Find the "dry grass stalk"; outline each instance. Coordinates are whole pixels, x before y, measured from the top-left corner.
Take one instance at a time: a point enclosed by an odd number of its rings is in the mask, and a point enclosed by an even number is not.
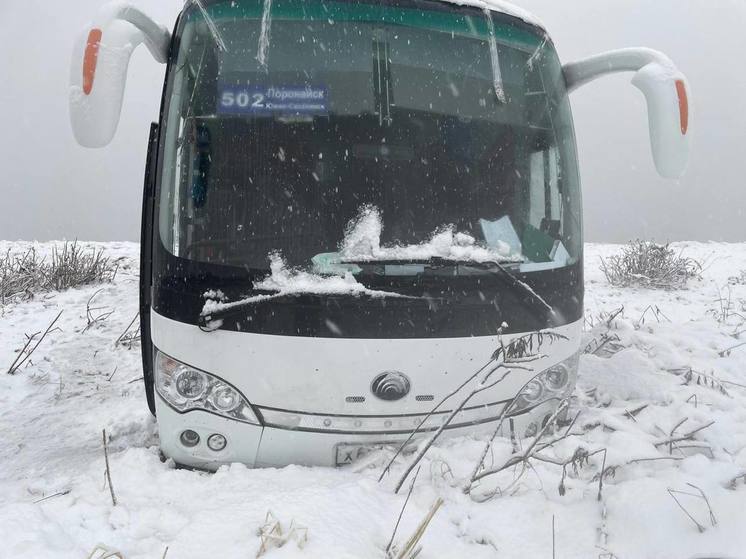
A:
[[[723,350],[718,352],[719,357],[725,357],[730,356],[731,352],[736,349],[746,346],[746,341],[740,343],[727,348]]]
[[[693,515],[684,507],[677,497],[677,495],[682,495],[692,497],[703,500],[707,507],[709,515],[709,520],[712,527],[717,526],[717,521],[712,508],[708,499],[704,492],[698,487],[688,482],[687,485],[697,490],[698,493],[676,490],[668,488],[668,493],[674,500],[679,507],[696,526],[699,532],[701,533],[705,531],[706,527],[695,519]]]
[[[423,536],[432,519],[443,503],[443,499],[438,497],[426,515],[417,527],[415,531],[409,539],[405,543],[401,550],[396,557],[396,559],[414,559],[422,549],[417,545]]]
[[[488,361],[431,409],[400,447],[384,468],[379,478],[379,483],[390,469],[396,458],[412,440],[431,416],[448,400],[463,390],[469,384],[473,382],[474,386],[454,408],[439,427],[420,449],[398,482],[395,490],[397,494],[411,472],[434,443],[473,397],[498,385],[516,370],[532,370],[529,364],[543,357],[539,352],[541,345],[568,338],[551,331],[539,331],[520,336],[505,344],[502,335],[502,327],[498,331],[498,346]],[[498,431],[513,405],[513,400],[504,407],[498,422]],[[496,380],[492,377],[498,370],[504,370],[503,374]]]
[[[616,325],[616,319],[624,314],[624,308],[623,306],[609,313],[603,312],[598,314],[597,318],[591,317],[586,318],[586,323],[594,330],[600,330],[600,333],[596,335],[588,342],[583,350],[583,354],[591,354],[601,357],[608,358],[621,351],[624,347],[618,334],[611,332]]]
[[[103,440],[103,445],[106,469],[105,472],[106,479],[108,483],[113,506],[117,506],[117,501],[114,490],[111,478],[111,474],[108,455],[108,450],[106,433],[104,428],[102,432]]]
[[[744,485],[746,485],[746,472],[744,472],[732,478],[726,485],[730,489],[736,489],[738,485],[739,481]]]
[[[656,447],[667,445],[669,449],[669,454],[673,454],[673,450],[680,450],[684,448],[700,448],[709,449],[709,446],[703,445],[694,445],[684,446],[677,444],[679,443],[687,441],[695,442],[694,435],[713,425],[716,421],[711,421],[708,423],[700,426],[682,435],[675,435],[676,432],[689,418],[684,418],[675,425],[666,438],[655,443],[654,443]]]
[[[602,499],[603,483],[604,477],[604,473],[606,469],[607,449],[603,449],[603,459],[601,471],[601,475],[599,475],[599,484],[597,496],[597,500],[600,502]]]
[[[419,466],[413,478],[408,492],[402,507],[399,514],[391,536],[385,550],[386,557],[391,557],[391,549],[402,517],[412,493],[414,488],[414,486],[420,470]]]
[[[586,346],[583,351],[584,354],[591,354],[601,357],[608,358],[625,348],[617,334],[605,333],[600,334],[599,338],[593,338]]]
[[[619,317],[624,315],[625,307],[623,306],[610,312],[605,311],[601,311],[594,315],[589,315],[584,317],[584,324],[591,329],[595,328],[601,324],[605,324],[606,329],[610,329],[616,325],[616,319]]]
[[[659,245],[649,241],[636,240],[623,247],[620,254],[609,257],[607,260],[601,259],[601,269],[610,284],[621,287],[638,286],[649,288],[672,290],[684,288],[689,279],[697,277],[701,274],[703,267],[701,263],[691,258],[685,257],[671,249],[669,245]]]
[[[43,274],[38,270],[39,262],[34,249],[29,249],[27,252],[20,255],[11,253],[10,248],[1,261],[0,259],[0,304],[4,304],[9,300],[13,300],[17,298],[29,298],[32,294],[32,289],[37,283],[37,278]]]
[[[35,293],[66,289],[83,285],[114,281],[118,270],[118,263],[104,256],[104,250],[92,248],[88,250],[78,245],[77,241],[70,242],[66,241],[63,245],[53,247],[50,259],[39,255],[34,247],[20,254],[7,251],[4,257],[0,259],[0,305],[20,299],[24,300],[32,298]]]
[[[32,502],[35,504],[42,502],[55,497],[69,495],[67,494],[71,493],[71,489],[68,489],[61,491],[44,497],[34,501]]]
[[[289,527],[286,531],[280,522],[270,510],[266,514],[264,523],[260,528],[258,534],[261,541],[260,547],[255,557],[257,558],[261,557],[271,550],[282,547],[291,540],[295,541],[298,548],[302,550],[308,540],[307,528],[294,525],[292,520]]]
[[[645,323],[646,316],[648,312],[652,312],[653,316],[660,325],[661,321],[661,318],[665,319],[668,323],[672,322],[661,310],[657,305],[648,305],[641,314],[640,318],[634,324],[634,329],[639,330]]]
[[[119,551],[111,549],[106,546],[102,544],[97,544],[88,556],[87,559],[125,559],[123,554]]]
[[[83,333],[95,325],[103,322],[111,316],[114,312],[114,310],[105,310],[107,307],[90,307],[93,300],[103,289],[99,289],[89,298],[86,304],[86,316],[87,324],[83,331]]]
[[[682,385],[691,385],[695,384],[699,386],[703,386],[718,391],[724,395],[731,396],[723,384],[728,381],[722,381],[711,375],[696,371],[692,367],[688,367],[673,368],[665,369],[669,372],[683,379]],[[696,402],[696,395],[694,395]]]
[[[622,468],[631,465],[641,463],[666,460],[679,461],[684,460],[684,457],[676,456],[657,456],[653,457],[645,457],[634,459],[615,465],[603,466],[601,471],[593,476],[592,481],[599,481],[599,501],[603,502],[602,481],[612,478],[615,478],[618,471]],[[602,449],[602,451],[606,456],[606,449]]]
[[[741,316],[734,312],[734,305],[732,297],[732,290],[731,285],[727,285],[727,297],[724,296],[718,286],[718,297],[715,302],[719,305],[717,309],[712,309],[708,312],[713,315],[718,322],[722,324],[727,322],[732,313]]]
[[[533,467],[531,461],[545,462],[559,466],[563,468],[559,489],[560,496],[565,494],[564,482],[567,471],[567,467],[572,466],[576,473],[579,469],[588,464],[591,457],[602,452],[606,453],[606,449],[601,449],[590,452],[584,448],[578,447],[570,457],[563,460],[540,454],[545,450],[552,447],[559,442],[575,434],[571,431],[579,416],[578,412],[564,433],[547,441],[543,440],[546,434],[555,427],[559,418],[566,410],[569,403],[568,400],[563,400],[557,409],[523,452],[514,454],[501,465],[483,471],[483,461],[478,463],[469,483],[464,491],[470,493],[475,483],[487,477],[517,466],[521,466],[521,471],[511,483],[511,487],[515,485],[525,472]]]
[[[602,496],[600,507],[600,523],[597,529],[597,546],[604,550],[609,558],[614,557],[606,548],[609,542],[608,523],[608,509],[605,501]],[[604,555],[599,555],[599,559],[603,556]]]
[[[40,331],[30,335],[24,334],[26,338],[24,345],[18,352],[16,358],[7,370],[7,374],[13,375],[17,370],[29,357],[31,352],[27,352],[28,348],[36,339],[41,333]],[[23,359],[20,363],[18,361]]]
[[[730,335],[736,339],[740,339],[740,336],[745,333],[746,333],[746,329],[740,329],[740,331],[737,327],[736,330]]]
[[[15,374],[18,370],[31,356],[52,329],[57,321],[60,317],[63,311],[60,311],[41,336],[31,350],[27,348],[32,344],[40,333],[40,331],[30,336],[27,335],[27,339],[23,347],[19,352],[16,358],[7,371],[7,374],[11,375]]]
[[[572,430],[580,415],[579,411],[569,423],[565,433],[549,441],[538,444],[540,439],[551,429],[557,425],[559,419],[567,408],[570,400],[565,399],[559,403],[557,410],[548,420],[529,447],[524,456],[531,454],[532,459],[536,457],[531,451],[538,452],[551,447],[558,442],[573,435]],[[498,471],[484,472],[485,461],[503,424],[505,418],[514,405],[515,399],[506,405],[496,427],[491,436],[487,441],[480,457],[476,464],[468,482],[464,488],[464,493],[470,493],[475,482],[479,479]],[[562,483],[566,471],[565,467],[572,462],[575,466],[575,460],[580,450],[579,448],[569,461],[563,462],[546,458],[542,461],[552,462],[563,466],[563,476],[560,485],[560,494],[564,494]],[[520,461],[516,463],[522,463],[523,467],[521,472],[514,482],[518,480],[530,465],[527,460]],[[517,443],[514,439],[514,434],[510,433],[513,444],[514,456],[506,464],[519,454]],[[506,469],[502,466],[499,471]]]
[[[134,329],[135,322],[139,319],[139,312],[138,312],[121,335],[117,339],[115,342],[115,347],[121,344],[129,349],[131,349],[133,345],[141,339],[141,326],[139,321]]]
[[[626,410],[625,411],[625,415],[626,415],[636,422],[636,416],[650,406],[648,405],[650,404],[644,404],[630,411]]]
[[[406,469],[402,475],[395,489],[396,494],[399,491],[414,467],[419,463],[429,449],[442,434],[445,429],[451,424],[453,420],[473,397],[480,393],[488,390],[500,383],[512,373],[514,369],[510,368],[501,376],[495,381],[490,382],[486,384],[487,379],[485,379],[476,386],[450,413],[446,419],[425,444],[421,446],[414,459]]]

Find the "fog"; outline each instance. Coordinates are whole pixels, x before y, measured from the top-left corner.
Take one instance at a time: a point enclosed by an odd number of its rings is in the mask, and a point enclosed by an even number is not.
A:
[[[514,2],[536,13],[545,23],[564,62],[606,50],[631,46],[646,46],[665,51],[689,78],[693,100],[692,155],[687,175],[678,182],[658,178],[650,155],[645,101],[641,93],[629,84],[630,75],[613,76],[579,89],[572,98],[583,183],[586,239],[593,241],[625,241],[637,237],[667,240],[746,240],[746,189],[742,167],[746,153],[746,74],[743,70],[746,50],[746,4],[741,0],[523,0]],[[70,130],[67,109],[67,87],[73,38],[103,1],[79,0],[64,3],[45,0],[2,0],[0,7],[0,36],[4,53],[0,60],[0,120],[4,131],[0,137],[0,193],[0,239],[35,239],[138,240],[142,181],[149,121],[157,119],[164,71],[141,46],[132,58],[119,132],[109,147],[92,151],[77,146]],[[182,0],[145,0],[135,3],[171,27]]]

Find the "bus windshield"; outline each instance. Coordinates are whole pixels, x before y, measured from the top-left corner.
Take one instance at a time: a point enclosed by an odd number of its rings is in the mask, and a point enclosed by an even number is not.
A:
[[[347,231],[365,215],[380,216],[380,246],[426,245],[445,230],[453,231],[453,238],[519,263],[523,271],[557,268],[576,263],[582,250],[579,185],[572,119],[560,63],[544,32],[503,14],[429,0],[386,2],[230,0],[194,3],[184,11],[178,29],[178,50],[171,64],[167,84],[160,187],[159,224],[161,243],[175,256],[199,262],[267,270],[270,255],[280,254],[289,266],[308,267],[322,255],[339,254]]]

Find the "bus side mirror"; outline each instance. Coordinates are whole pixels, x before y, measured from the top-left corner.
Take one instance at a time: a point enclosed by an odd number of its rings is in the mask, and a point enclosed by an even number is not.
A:
[[[656,167],[660,175],[667,178],[680,178],[686,170],[690,147],[690,114],[688,85],[684,76],[667,56],[654,50],[642,48],[630,48],[605,53],[583,60],[563,65],[568,92],[607,74],[622,72],[636,72],[631,83],[643,92],[647,102],[651,147]]]
[[[101,8],[92,23],[79,34],[73,50],[70,78],[69,105],[72,128],[77,142],[84,147],[102,147],[108,144],[114,136],[119,121],[130,57],[136,47],[144,42],[156,61],[163,63],[167,61],[170,39],[170,32],[133,6],[119,2],[112,2]]]

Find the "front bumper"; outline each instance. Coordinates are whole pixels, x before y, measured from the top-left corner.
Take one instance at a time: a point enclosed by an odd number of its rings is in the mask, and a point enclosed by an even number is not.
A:
[[[337,450],[341,444],[346,448],[387,445],[398,446],[407,438],[408,434],[394,433],[361,434],[353,432],[330,432],[303,431],[255,425],[229,419],[201,410],[178,414],[157,395],[156,402],[161,451],[180,465],[210,470],[215,470],[222,465],[237,462],[253,467],[280,467],[290,464],[313,466],[340,466]],[[523,437],[527,431],[538,428],[555,410],[558,404],[558,400],[550,400],[528,411],[505,419],[498,435],[505,437]],[[443,432],[443,437],[478,436],[493,432],[498,422],[496,418],[479,424],[447,429]],[[195,447],[185,447],[180,440],[180,435],[187,428],[199,433],[200,441]],[[206,443],[209,436],[216,433],[224,436],[227,441],[226,447],[218,452],[209,449]],[[425,432],[417,434],[417,439],[428,437],[433,432]]]

